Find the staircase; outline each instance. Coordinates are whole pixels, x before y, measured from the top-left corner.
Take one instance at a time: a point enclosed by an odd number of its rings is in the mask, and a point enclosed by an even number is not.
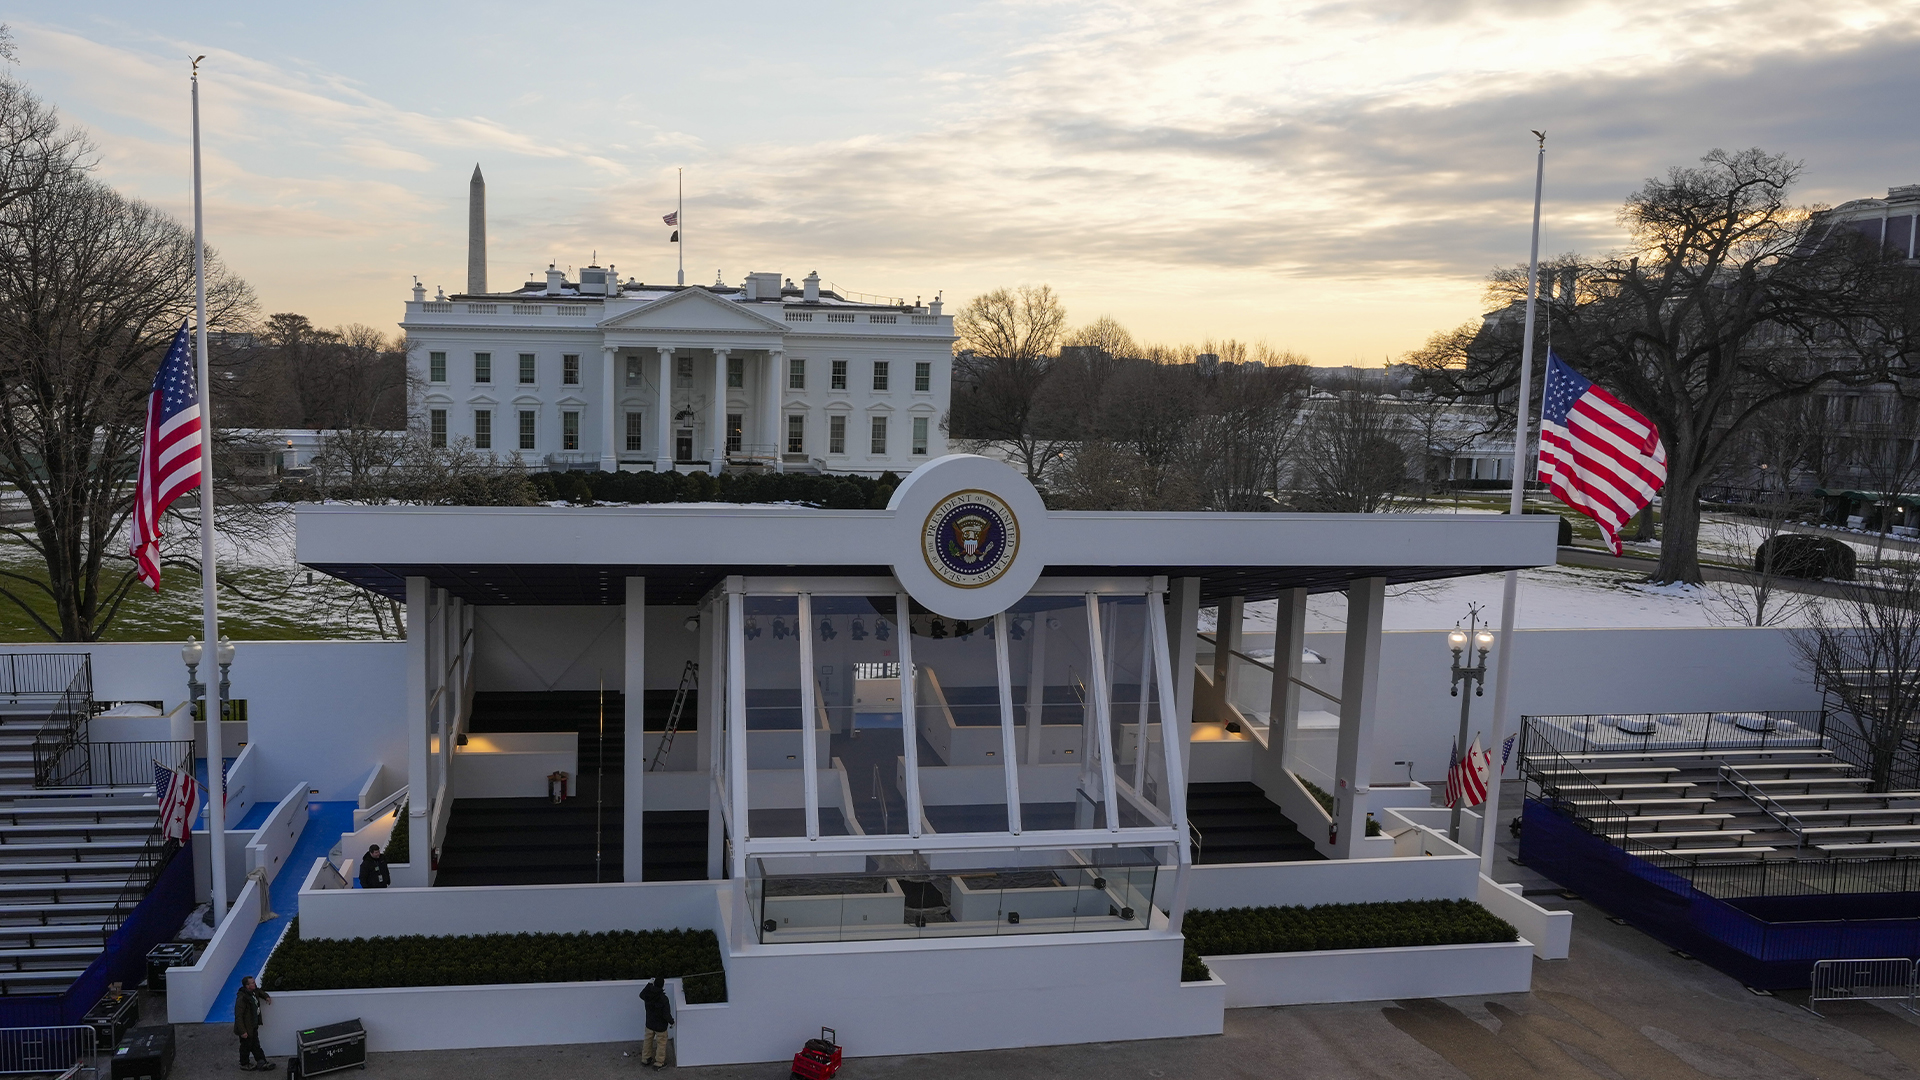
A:
[[[1187,789],[1188,821],[1199,835],[1196,864],[1310,861],[1325,858],[1258,786],[1249,782],[1189,784]]]

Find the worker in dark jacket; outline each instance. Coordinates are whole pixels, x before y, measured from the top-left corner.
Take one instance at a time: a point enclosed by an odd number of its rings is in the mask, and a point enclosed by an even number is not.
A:
[[[664,979],[657,976],[642,989],[639,995],[645,1007],[646,1034],[640,1061],[656,1070],[663,1069],[667,1063],[668,1029],[674,1022],[669,1001],[664,989]]]
[[[361,889],[387,888],[390,882],[390,874],[387,862],[378,845],[371,845],[361,861],[359,876]]]
[[[275,1069],[262,1048],[259,1037],[261,1022],[261,1005],[272,1002],[270,996],[258,987],[254,976],[245,976],[236,994],[234,1005],[234,1030],[240,1041],[240,1068],[244,1070],[267,1071]]]

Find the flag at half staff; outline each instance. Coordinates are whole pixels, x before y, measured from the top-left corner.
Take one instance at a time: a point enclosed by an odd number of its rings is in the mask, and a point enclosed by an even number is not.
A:
[[[1451,808],[1463,802],[1467,806],[1478,806],[1486,801],[1491,773],[1491,751],[1482,749],[1477,734],[1466,757],[1461,758],[1456,747],[1452,756],[1445,788],[1445,805]]]
[[[198,806],[201,793],[200,785],[191,773],[172,769],[155,761],[154,770],[157,792],[160,798],[159,823],[163,836],[183,842],[190,842],[193,818]]]
[[[1667,479],[1666,451],[1652,422],[1570,368],[1549,350],[1541,423],[1538,475],[1565,504],[1595,521],[1613,554],[1621,554],[1618,531],[1651,500]]]
[[[674,226],[678,224],[678,210],[667,214],[663,216],[663,224],[670,226]]]
[[[179,496],[200,484],[202,425],[188,325],[183,322],[156,374],[149,397],[137,476],[130,553],[135,561],[139,579],[157,591],[160,586],[159,540],[161,516]]]

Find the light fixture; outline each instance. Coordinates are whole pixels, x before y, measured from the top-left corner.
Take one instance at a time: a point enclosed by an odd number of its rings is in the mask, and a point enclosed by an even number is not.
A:
[[[837,637],[837,632],[832,623],[830,618],[823,616],[820,621],[819,626],[819,635],[821,640],[832,640]]]
[[[196,639],[189,637],[181,652],[183,663],[190,668],[195,667],[202,661],[203,647]]]
[[[877,619],[874,634],[876,639],[883,642],[889,640],[891,633],[891,627],[888,621],[884,618]]]
[[[851,619],[850,635],[854,641],[866,640],[868,634],[864,622],[857,614]]]
[[[698,631],[700,624],[700,617],[697,612],[687,617],[684,623],[684,629],[690,633]]]
[[[235,653],[235,648],[233,644],[226,636],[222,636],[217,643],[216,654],[218,664],[223,667],[229,666],[233,661]]]

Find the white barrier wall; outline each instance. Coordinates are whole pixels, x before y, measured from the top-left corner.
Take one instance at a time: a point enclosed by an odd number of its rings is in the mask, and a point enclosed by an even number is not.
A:
[[[247,881],[234,899],[227,916],[207,943],[193,966],[169,968],[166,978],[167,1017],[170,1023],[201,1024],[244,952],[259,921],[260,900],[257,882]]]
[[[496,933],[584,933],[622,930],[709,929],[725,937],[720,922],[721,889],[727,887],[705,882],[612,883],[529,886],[302,890],[299,898],[302,937],[311,939],[417,935],[457,936]]]
[[[1573,913],[1565,910],[1553,911],[1540,907],[1524,897],[1519,884],[1503,885],[1483,875],[1479,879],[1477,901],[1492,913],[1515,926],[1521,937],[1533,943],[1535,956],[1541,959],[1565,959],[1569,953]]]
[[[248,701],[250,746],[259,747],[256,780],[264,791],[281,792],[305,776],[324,800],[354,800],[370,766],[377,761],[404,778],[408,767],[403,728],[405,642],[241,641],[231,670],[231,696]],[[177,642],[94,643],[83,648],[91,656],[96,699],[105,700],[164,700],[169,708],[186,697],[186,675]],[[17,652],[73,652],[72,644],[9,644]]]
[[[468,744],[454,747],[450,786],[452,798],[548,798],[548,776],[557,771],[567,772],[570,792],[579,788],[578,732],[527,732],[472,735]]]
[[[1460,854],[1400,858],[1357,859],[1253,864],[1213,864],[1190,867],[1187,900],[1189,910],[1214,910],[1241,907],[1279,906],[1442,899],[1475,899],[1478,893],[1479,861],[1476,855]],[[1155,895],[1172,896],[1173,870],[1162,868]]]
[[[1225,1003],[1228,1008],[1516,993],[1530,990],[1534,946],[1522,942],[1218,956],[1204,956],[1209,968],[1226,984]]]
[[[309,785],[303,781],[294,786],[255,832],[246,849],[246,870],[264,869],[270,882],[277,878],[306,825],[309,814]]]

